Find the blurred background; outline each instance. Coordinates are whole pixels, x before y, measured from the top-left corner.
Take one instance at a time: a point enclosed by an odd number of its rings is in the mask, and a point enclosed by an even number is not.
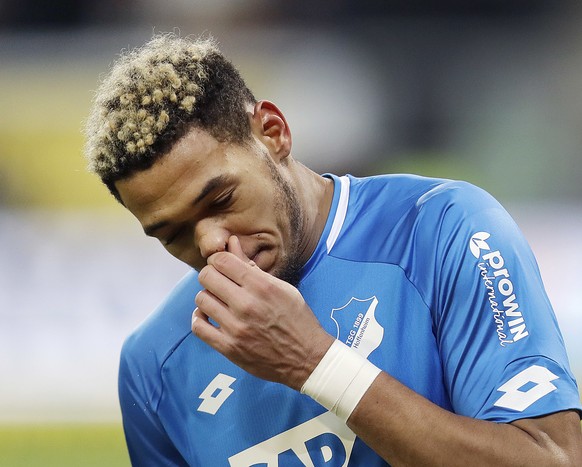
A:
[[[496,196],[517,220],[533,248],[562,328],[577,381],[582,382],[582,288],[580,284],[582,213],[582,4],[573,0],[438,0],[319,0],[199,0],[0,0],[0,425],[31,426],[70,423],[119,425],[116,385],[117,361],[123,339],[161,300],[186,269],[149,238],[84,167],[82,125],[101,77],[121,50],[139,46],[157,32],[178,31],[183,35],[212,34],[239,68],[257,97],[275,101],[286,115],[294,135],[294,156],[318,171],[364,175],[385,172],[406,172],[469,180]],[[13,439],[0,429],[0,465],[34,465],[17,453],[11,460],[2,457],[2,439]]]

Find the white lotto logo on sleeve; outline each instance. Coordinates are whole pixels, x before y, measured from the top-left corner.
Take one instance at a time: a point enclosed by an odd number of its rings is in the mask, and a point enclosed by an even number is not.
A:
[[[505,393],[493,404],[496,406],[510,409],[521,412],[548,394],[556,390],[558,388],[550,382],[560,378],[545,367],[537,365],[532,365],[516,375],[497,389],[499,391]]]
[[[477,267],[487,294],[487,298],[495,325],[498,338],[501,346],[512,344],[528,336],[529,332],[516,295],[510,273],[505,264],[505,259],[499,250],[492,250],[490,238],[490,233],[481,231],[472,235],[469,242],[469,249],[472,255],[479,260]]]

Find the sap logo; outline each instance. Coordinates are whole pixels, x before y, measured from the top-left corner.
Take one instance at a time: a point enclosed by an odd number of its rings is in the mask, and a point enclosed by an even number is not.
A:
[[[354,433],[331,412],[326,412],[321,415],[249,448],[229,458],[230,467],[345,467],[348,463],[356,437]]]

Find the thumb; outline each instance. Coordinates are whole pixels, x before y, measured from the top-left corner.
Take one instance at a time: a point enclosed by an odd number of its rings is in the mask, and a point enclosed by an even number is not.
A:
[[[228,245],[227,250],[236,256],[244,262],[249,264],[254,265],[254,262],[249,259],[243,251],[239,240],[237,236],[231,235],[228,241]]]

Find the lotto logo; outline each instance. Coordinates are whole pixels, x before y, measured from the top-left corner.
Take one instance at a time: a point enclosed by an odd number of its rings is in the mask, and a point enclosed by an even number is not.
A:
[[[200,412],[208,413],[214,415],[234,391],[230,386],[236,381],[236,378],[220,373],[219,373],[204,390],[199,397],[202,401],[197,410]]]
[[[510,409],[521,412],[543,397],[557,389],[557,387],[550,382],[560,378],[546,368],[536,365],[532,365],[515,376],[498,388],[498,391],[506,393],[493,404],[496,406]]]

